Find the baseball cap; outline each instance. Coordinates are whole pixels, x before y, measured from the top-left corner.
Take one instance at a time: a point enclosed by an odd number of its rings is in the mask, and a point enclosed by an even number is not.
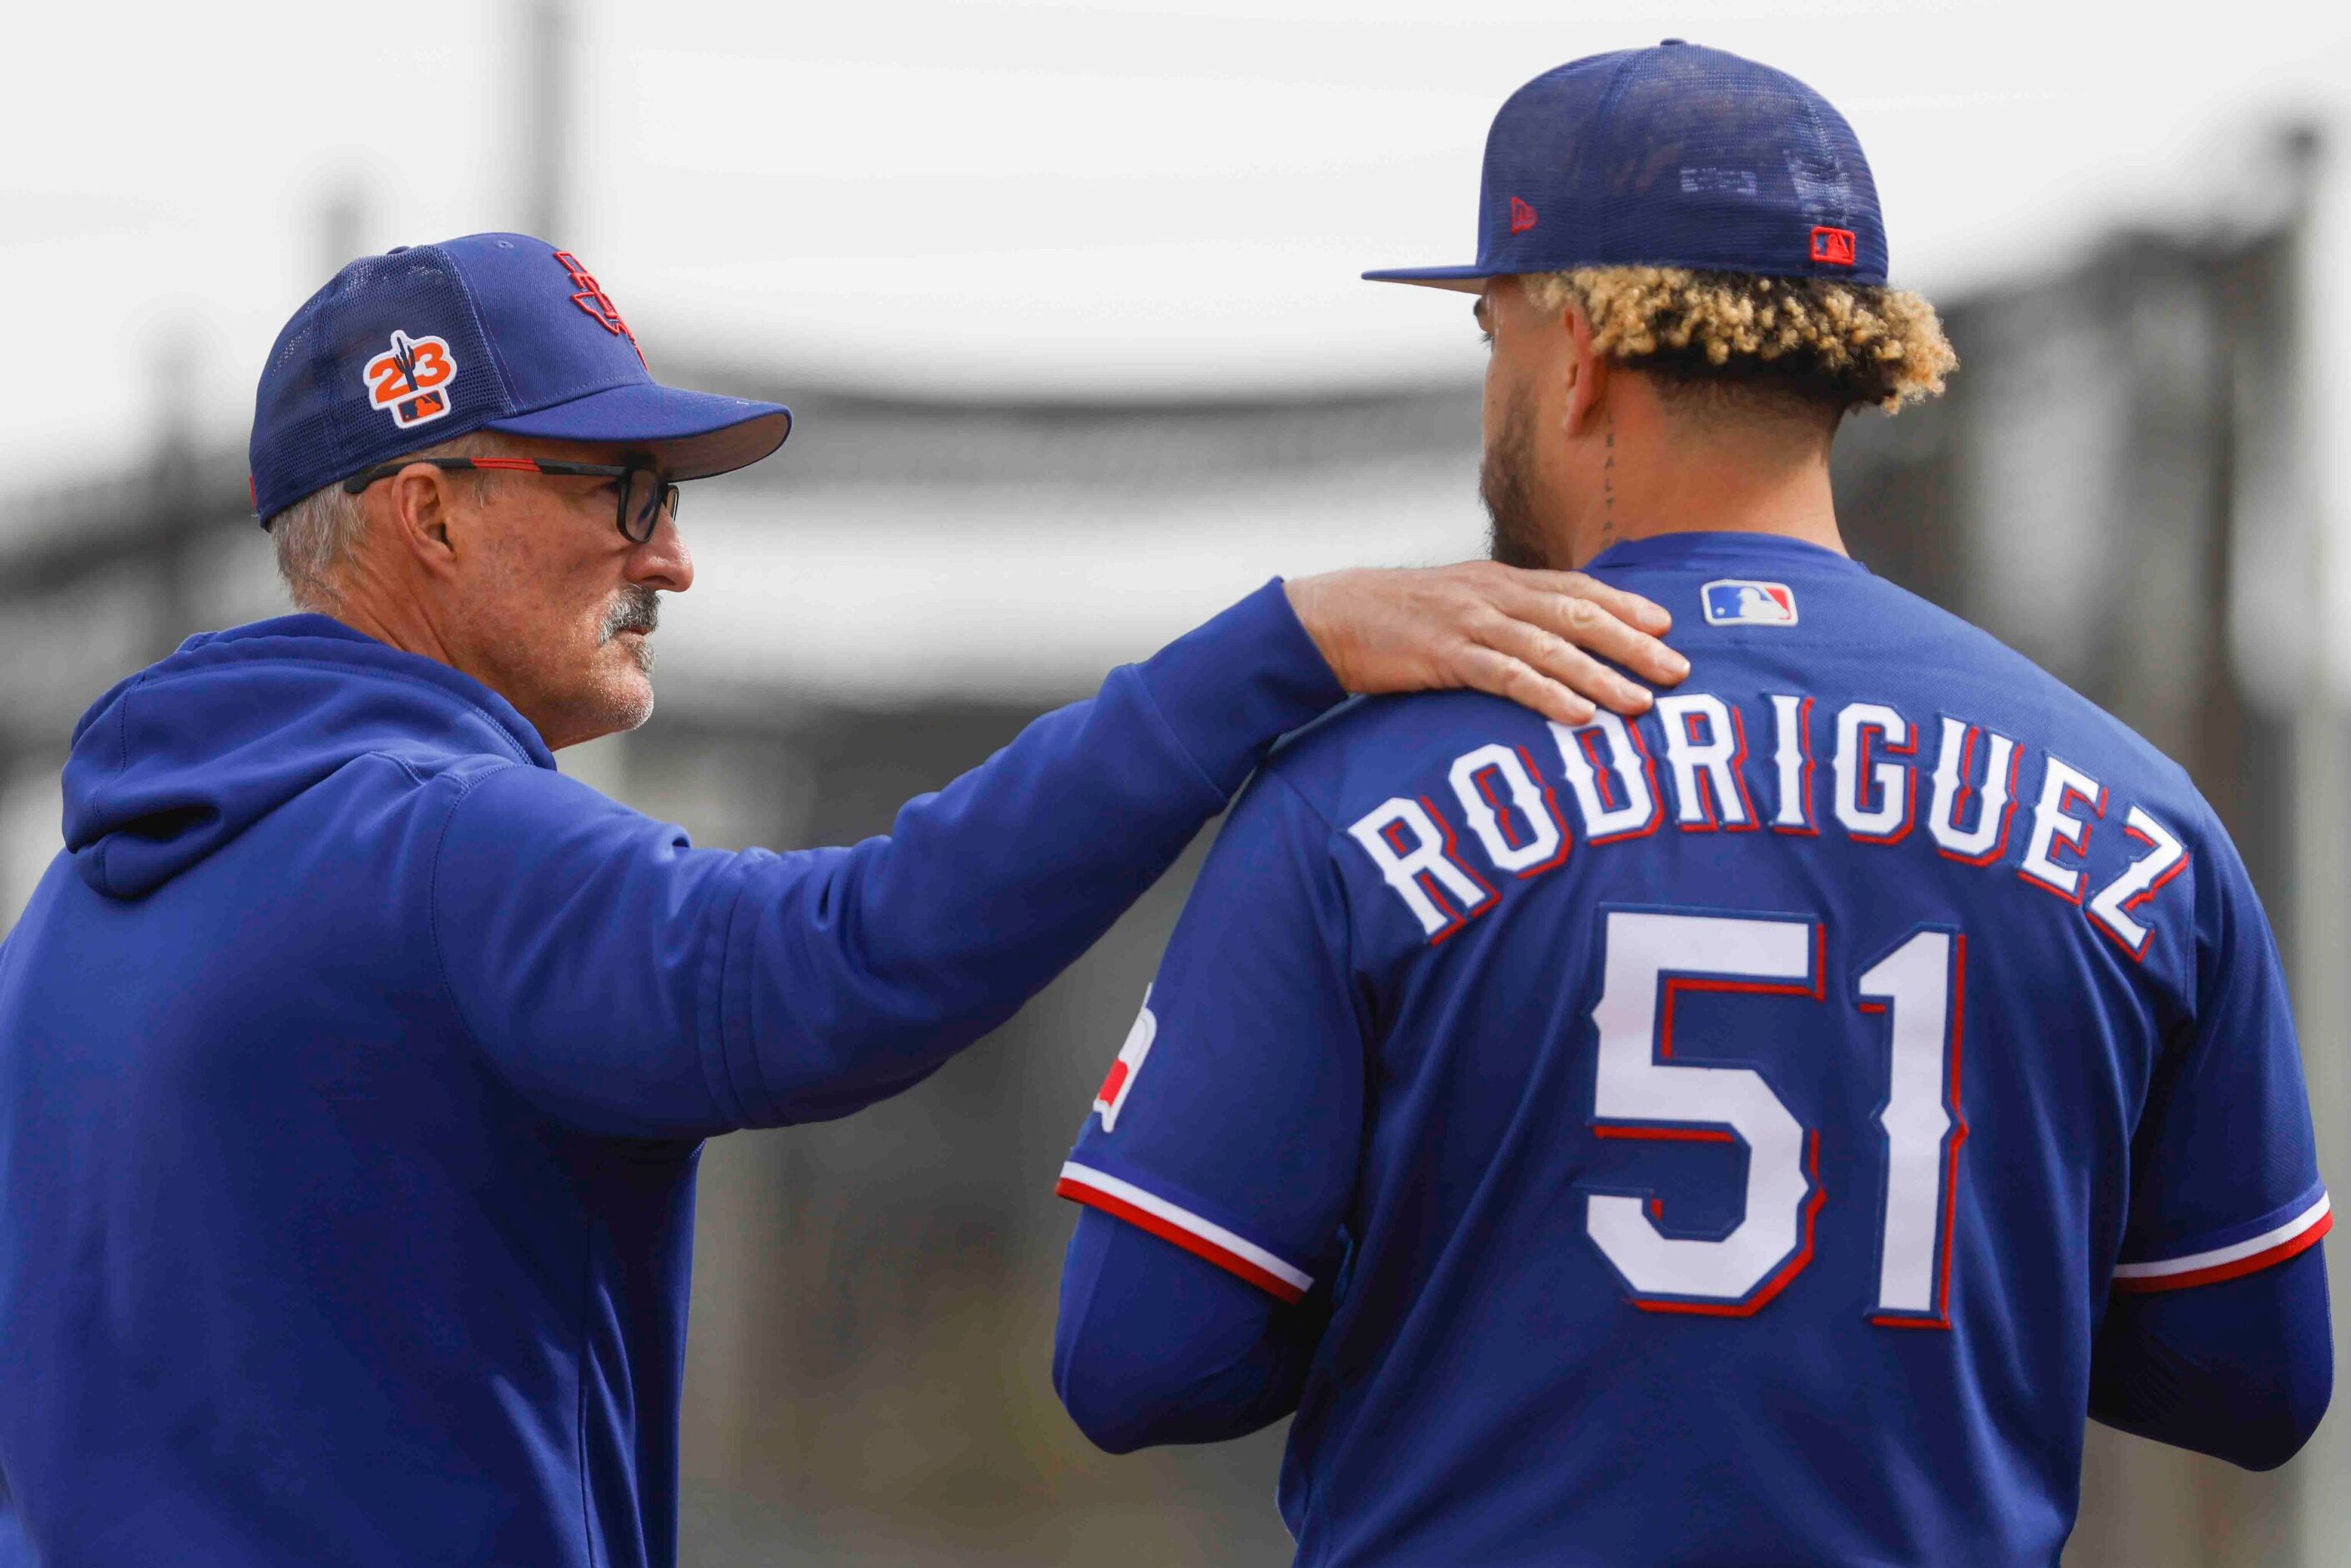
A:
[[[1855,133],[1832,104],[1794,77],[1729,53],[1668,39],[1655,47],[1598,55],[1559,67],[1520,88],[1497,112],[1485,146],[1475,264],[1366,271],[1364,277],[1477,292],[1483,278],[1587,267],[1651,265],[1771,276],[1834,277],[1876,286],[1887,280],[1887,249],[1874,180]]]
[[[260,379],[248,454],[254,505],[262,526],[301,497],[363,469],[475,430],[590,443],[657,445],[675,480],[710,476],[769,455],[789,435],[792,415],[781,405],[669,387],[653,380],[633,335],[607,293],[572,254],[523,234],[478,234],[434,244],[402,247],[351,262],[299,308],[279,334]]]

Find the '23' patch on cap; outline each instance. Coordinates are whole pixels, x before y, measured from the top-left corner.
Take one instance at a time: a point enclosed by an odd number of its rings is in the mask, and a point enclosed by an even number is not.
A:
[[[1793,626],[1798,621],[1798,612],[1792,591],[1783,583],[1742,580],[1719,580],[1705,584],[1701,591],[1704,614],[1708,625],[1749,624]]]
[[[390,414],[397,427],[404,429],[447,415],[452,405],[446,385],[455,378],[457,366],[446,340],[432,334],[413,337],[396,328],[391,334],[391,348],[367,361],[362,371],[372,406]]]

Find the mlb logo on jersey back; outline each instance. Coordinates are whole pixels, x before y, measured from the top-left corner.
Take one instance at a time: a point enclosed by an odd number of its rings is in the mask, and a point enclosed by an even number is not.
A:
[[[1786,584],[1742,580],[1720,580],[1706,584],[1701,591],[1705,619],[1709,625],[1754,624],[1792,625],[1798,622],[1798,612],[1792,591]]]

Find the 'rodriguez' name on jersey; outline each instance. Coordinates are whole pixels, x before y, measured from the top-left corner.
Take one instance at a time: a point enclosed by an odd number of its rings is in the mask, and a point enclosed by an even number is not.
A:
[[[1394,796],[1347,828],[1435,943],[1495,903],[1496,888],[1460,852],[1451,821],[1467,823],[1489,872],[1525,880],[1558,867],[1577,838],[1596,848],[1648,836],[1668,821],[1684,832],[1750,831],[1766,822],[1774,832],[1817,835],[1813,695],[1769,693],[1768,818],[1747,783],[1747,716],[1739,704],[1705,692],[1662,696],[1649,722],[1661,733],[1667,791],[1641,728],[1611,714],[1581,727],[1549,726],[1575,817],[1571,826],[1536,758],[1526,748],[1493,740],[1463,752],[1447,767],[1447,801]],[[1943,857],[1980,868],[2012,868],[2020,881],[2068,900],[2135,959],[2142,958],[2154,933],[2135,914],[2189,863],[2180,840],[2137,803],[2113,806],[2102,782],[2048,751],[2032,753],[2039,780],[2022,851],[2011,852],[2010,830],[2028,750],[2009,736],[1959,717],[1938,714],[1925,831]],[[1823,727],[1834,734],[1828,820],[1851,842],[1892,846],[1907,840],[1917,823],[1923,728],[1889,703],[1857,699],[1834,709]],[[2085,860],[2093,826],[2112,817],[2143,851],[2085,900]]]

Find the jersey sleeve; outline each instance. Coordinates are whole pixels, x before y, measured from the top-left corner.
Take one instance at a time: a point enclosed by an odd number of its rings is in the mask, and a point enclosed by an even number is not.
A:
[[[2193,867],[2197,878],[2195,1008],[2158,1065],[2134,1142],[2131,1207],[2113,1283],[2117,1291],[2163,1291],[2236,1278],[2285,1260],[2319,1241],[2332,1224],[2327,1197],[2317,1168],[2313,1125],[2285,979],[2270,927],[2236,851],[2216,824],[2210,824]]]
[[[2331,1400],[2334,1360],[2324,1252],[2314,1249],[2283,1263],[2209,1289],[2122,1296],[2112,1302],[2096,1333],[2088,1413],[2105,1425],[2259,1470],[2272,1469],[2297,1453],[2315,1430]]]
[[[1284,778],[1264,773],[1242,797],[1207,857],[1141,1013],[1103,1083],[1056,1188],[1059,1194],[1158,1236],[1285,1301],[1300,1301],[1332,1270],[1341,1252],[1340,1225],[1353,1189],[1365,1099],[1364,1029],[1349,975],[1346,913],[1324,821]]]
[[[1054,1385],[1071,1418],[1096,1446],[1114,1454],[1163,1444],[1216,1442],[1245,1436],[1295,1410],[1326,1320],[1313,1307],[1285,1306],[1251,1283],[1101,1211],[1081,1213],[1065,1257],[1053,1362]]]

